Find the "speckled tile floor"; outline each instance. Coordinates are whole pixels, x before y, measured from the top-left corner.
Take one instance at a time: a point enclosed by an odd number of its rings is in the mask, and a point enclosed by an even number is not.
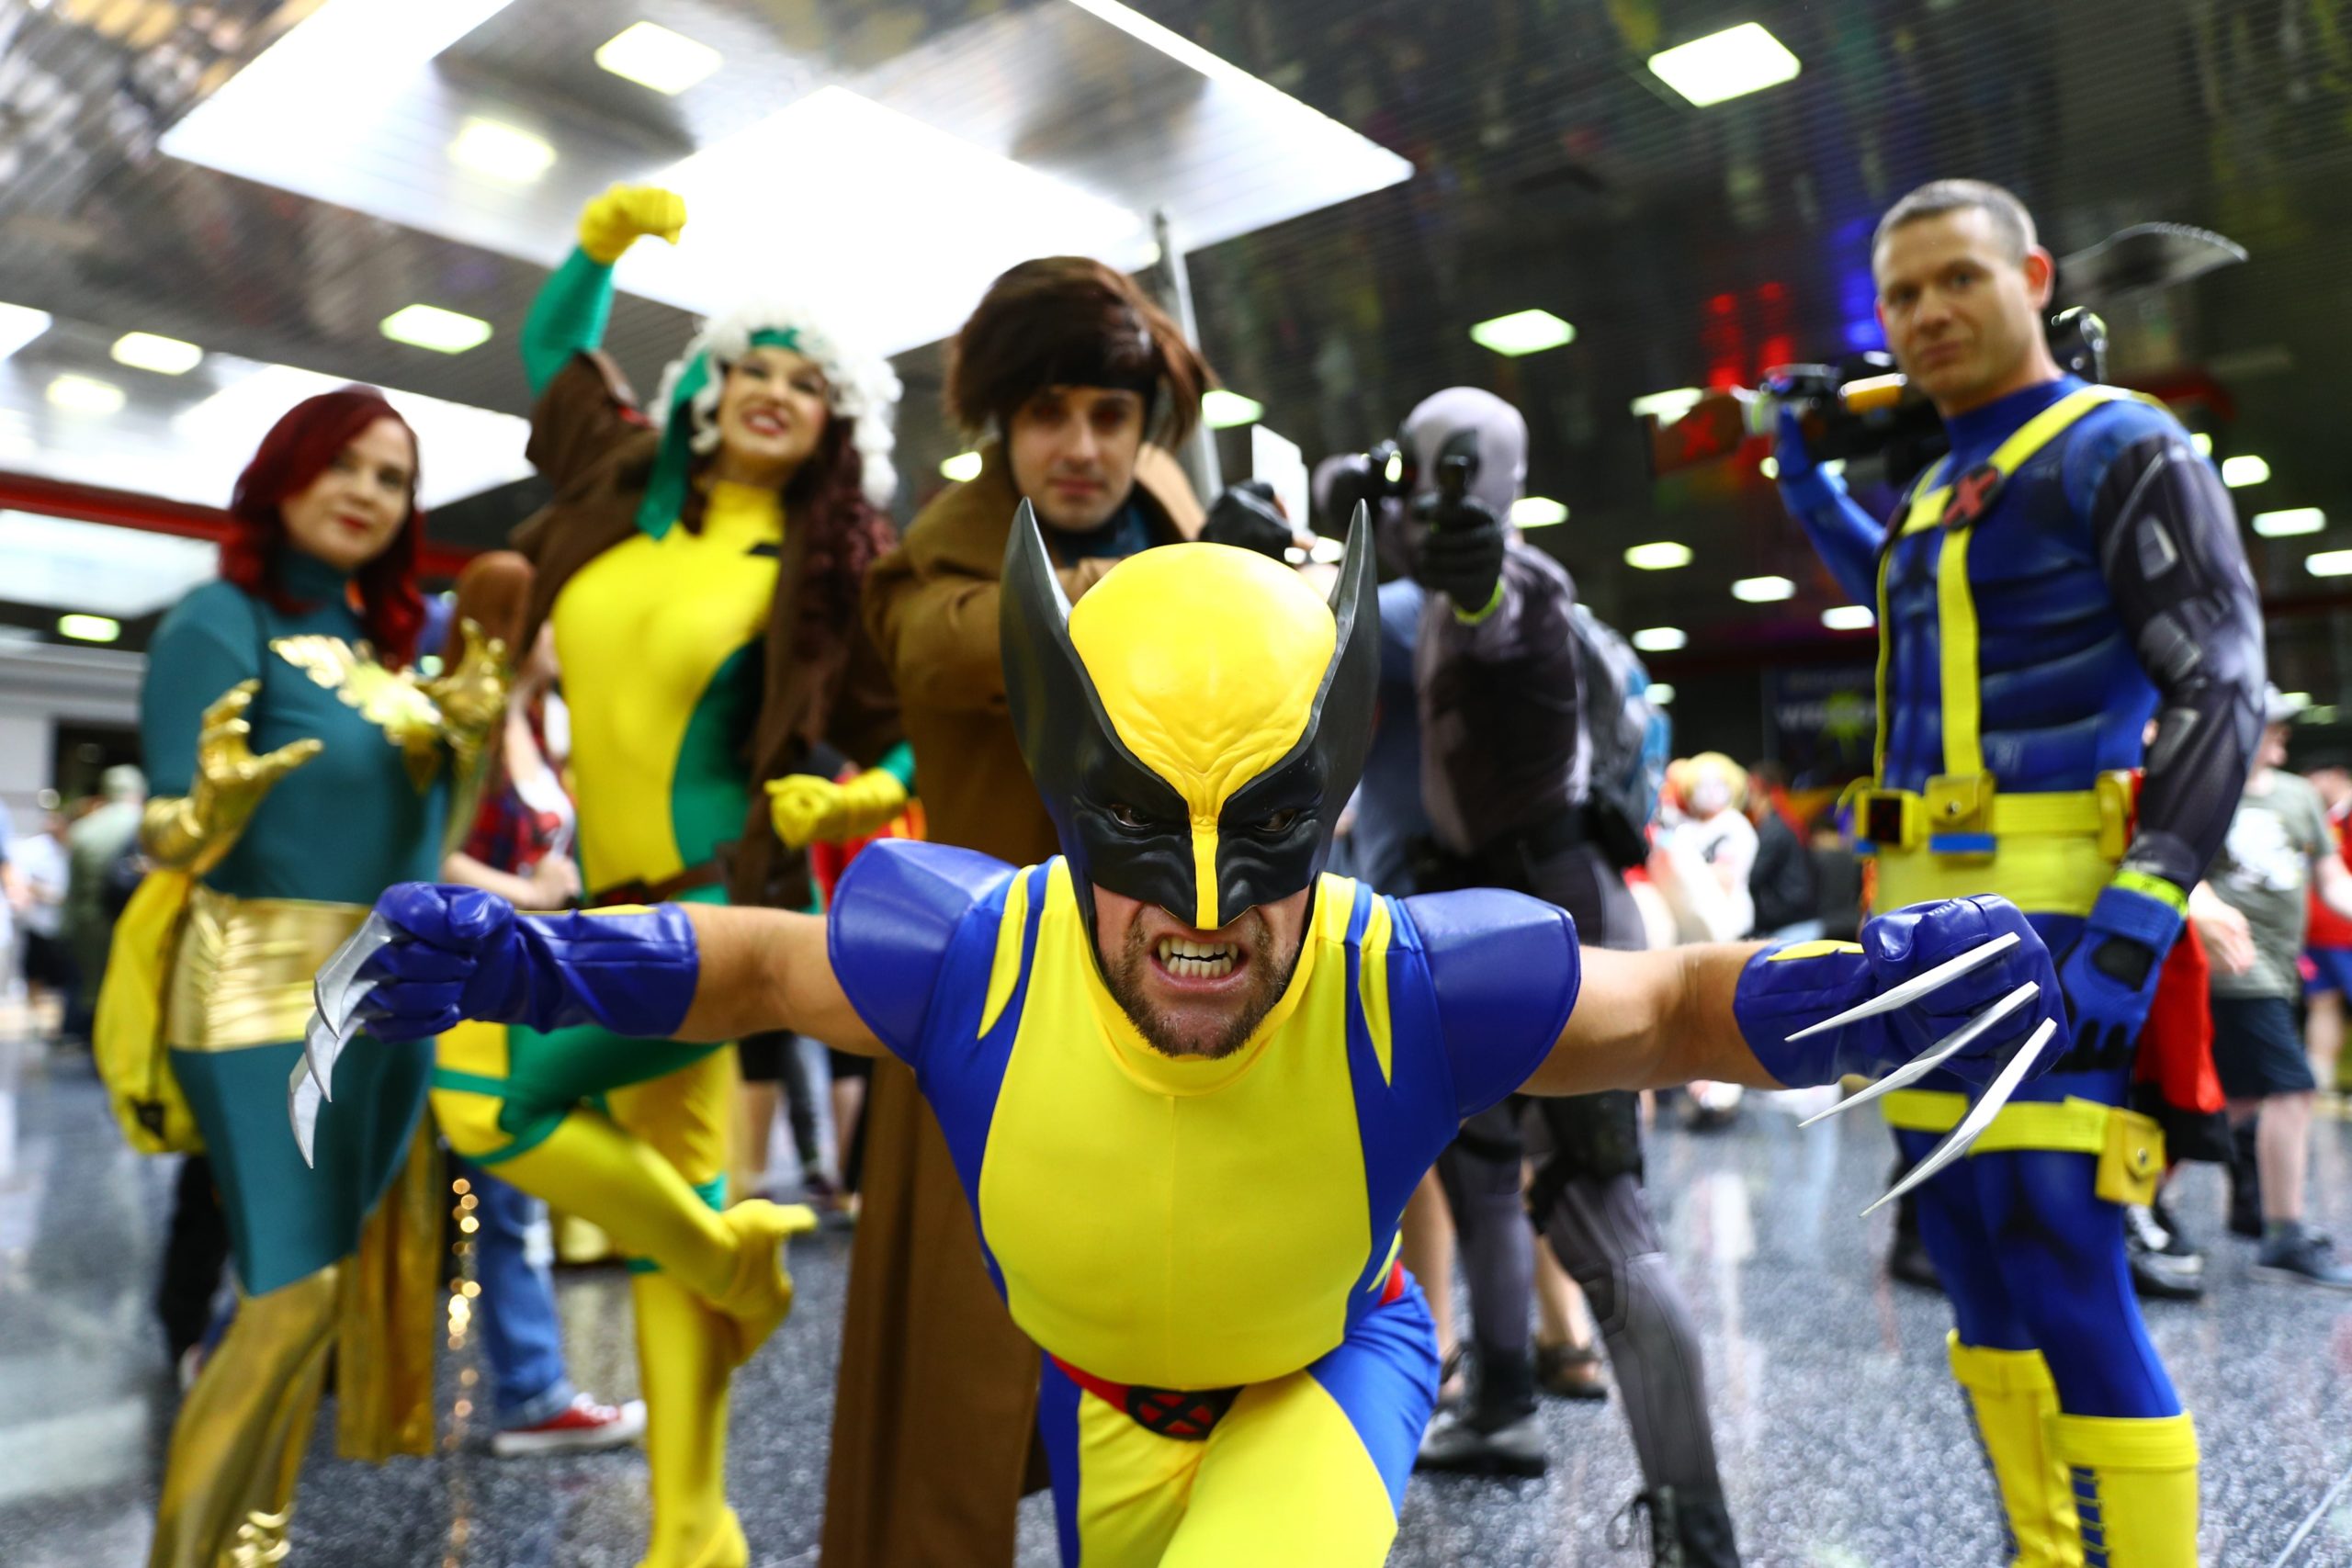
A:
[[[1943,1370],[1941,1299],[1888,1283],[1877,1267],[1887,1221],[1855,1222],[1887,1166],[1883,1134],[1866,1123],[1800,1134],[1785,1111],[1765,1107],[1714,1137],[1665,1131],[1652,1141],[1653,1193],[1704,1330],[1724,1472],[1748,1562],[1846,1568],[1997,1564],[2001,1541],[1988,1483]],[[168,1168],[124,1154],[85,1061],[0,1043],[0,1563],[8,1568],[134,1568],[142,1559],[172,1393],[148,1305]],[[2221,1235],[2219,1173],[2192,1167],[2178,1205],[2194,1232],[2213,1243],[2217,1288],[2202,1303],[2154,1305],[2151,1326],[2199,1419],[2206,1456],[2204,1561],[2260,1567],[2352,1564],[2352,1504],[2321,1505],[2352,1464],[2352,1299],[2248,1282],[2245,1247]],[[290,1562],[350,1568],[628,1568],[641,1545],[643,1465],[639,1453],[506,1462],[472,1450],[373,1468],[334,1461],[321,1443],[306,1478]],[[1597,1568],[1642,1561],[1610,1545],[1610,1522],[1637,1486],[1630,1446],[1613,1406],[1550,1404],[1555,1468],[1543,1481],[1506,1484],[1419,1479],[1407,1496],[1396,1568]],[[847,1239],[830,1234],[795,1250],[801,1309],[736,1382],[731,1488],[761,1565],[813,1563]],[[564,1274],[560,1293],[575,1380],[615,1397],[634,1389],[626,1285],[616,1272]],[[2352,1127],[2324,1122],[2313,1184],[2318,1221],[2352,1236]],[[1024,1515],[1022,1568],[1053,1562],[1049,1520],[1037,1498]],[[444,1411],[458,1400],[460,1358],[444,1367]]]

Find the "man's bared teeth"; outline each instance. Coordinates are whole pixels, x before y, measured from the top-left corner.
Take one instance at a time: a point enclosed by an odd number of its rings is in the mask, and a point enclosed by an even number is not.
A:
[[[1181,977],[1215,978],[1232,973],[1238,957],[1235,946],[1227,943],[1204,943],[1174,937],[1162,937],[1158,945],[1158,959],[1170,974]]]

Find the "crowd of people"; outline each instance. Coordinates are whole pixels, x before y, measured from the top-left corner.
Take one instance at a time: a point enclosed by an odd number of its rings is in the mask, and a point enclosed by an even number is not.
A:
[[[1740,1090],[1878,1076],[1943,1034],[1938,1071],[1884,1098],[1912,1204],[1895,1269],[1952,1294],[1951,1366],[1992,1461],[2020,1562],[2171,1568],[2196,1561],[2196,1442],[2130,1294],[2196,1294],[2205,1267],[2161,1202],[2166,1154],[2227,1160],[2257,1276],[2352,1289],[2302,1202],[2315,1094],[2332,1089],[2352,959],[2345,768],[2294,776],[2228,500],[2168,413],[2058,370],[2040,333],[2049,258],[2006,192],[1941,181],[1890,212],[1873,251],[1890,342],[1952,440],[1888,529],[1811,459],[1792,405],[1778,455],[1788,505],[1884,637],[1876,775],[1802,795],[1773,764],[1671,750],[1642,663],[1509,520],[1527,471],[1528,424],[1490,391],[1447,388],[1407,412],[1385,457],[1327,464],[1308,519],[1252,481],[1200,499],[1176,461],[1213,372],[1131,279],[1085,258],[1041,258],[1003,274],[950,345],[947,399],[982,465],[893,531],[893,373],[803,305],[756,301],[704,325],[643,404],[600,345],[618,257],[643,240],[692,243],[677,196],[621,186],[595,199],[520,332],[536,407],[528,449],[556,499],[436,601],[420,591],[414,433],[367,388],[309,399],[270,430],[237,486],[221,572],[164,618],[142,694],[145,769],[109,772],[101,806],[6,845],[27,977],[97,1060],[133,1145],[185,1156],[162,1305],[187,1380],[158,1506],[153,1568],[277,1562],[332,1355],[343,1451],[374,1459],[428,1448],[437,1150],[458,1159],[502,1455],[644,1441],[650,1491],[646,1564],[724,1568],[752,1560],[724,1486],[728,1385],[793,1308],[785,1247],[826,1208],[857,1215],[822,1536],[827,1565],[1011,1562],[1017,1500],[1050,1479],[1066,1562],[1380,1561],[1411,1468],[1540,1474],[1539,1397],[1615,1398],[1630,1430],[1658,1563],[1736,1563],[1696,1325],[1644,1195],[1645,1090],[1682,1091],[1695,1127],[1731,1121]],[[552,1204],[630,1263],[642,1401],[609,1404],[571,1383],[534,1235]],[[1861,1022],[1870,997],[1996,937],[1998,954],[1921,1021]],[[2038,1068],[1964,1158],[1936,1141],[2018,1050]],[[786,1194],[766,1168],[781,1108],[805,1179]],[[2084,657],[2054,674],[2043,656],[2058,603]],[[1965,541],[2032,522],[2050,558]],[[1315,529],[1348,540],[1338,566],[1312,564]]]

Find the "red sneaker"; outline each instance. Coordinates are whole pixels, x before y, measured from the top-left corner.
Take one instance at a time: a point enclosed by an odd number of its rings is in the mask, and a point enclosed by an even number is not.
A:
[[[566,1451],[592,1451],[621,1447],[636,1440],[642,1435],[647,1419],[643,1401],[630,1401],[617,1407],[598,1403],[591,1394],[580,1393],[567,1409],[536,1426],[498,1431],[492,1439],[492,1450],[496,1457],[508,1458]]]

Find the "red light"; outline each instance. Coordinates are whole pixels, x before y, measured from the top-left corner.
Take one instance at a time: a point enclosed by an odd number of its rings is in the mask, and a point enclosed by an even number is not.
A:
[[[1708,308],[1711,312],[1717,315],[1729,315],[1734,311],[1736,306],[1736,295],[1729,293],[1721,293],[1712,298],[1708,303]]]
[[[1785,297],[1785,289],[1783,285],[1776,281],[1764,283],[1758,289],[1758,298],[1763,301],[1777,302]]]

